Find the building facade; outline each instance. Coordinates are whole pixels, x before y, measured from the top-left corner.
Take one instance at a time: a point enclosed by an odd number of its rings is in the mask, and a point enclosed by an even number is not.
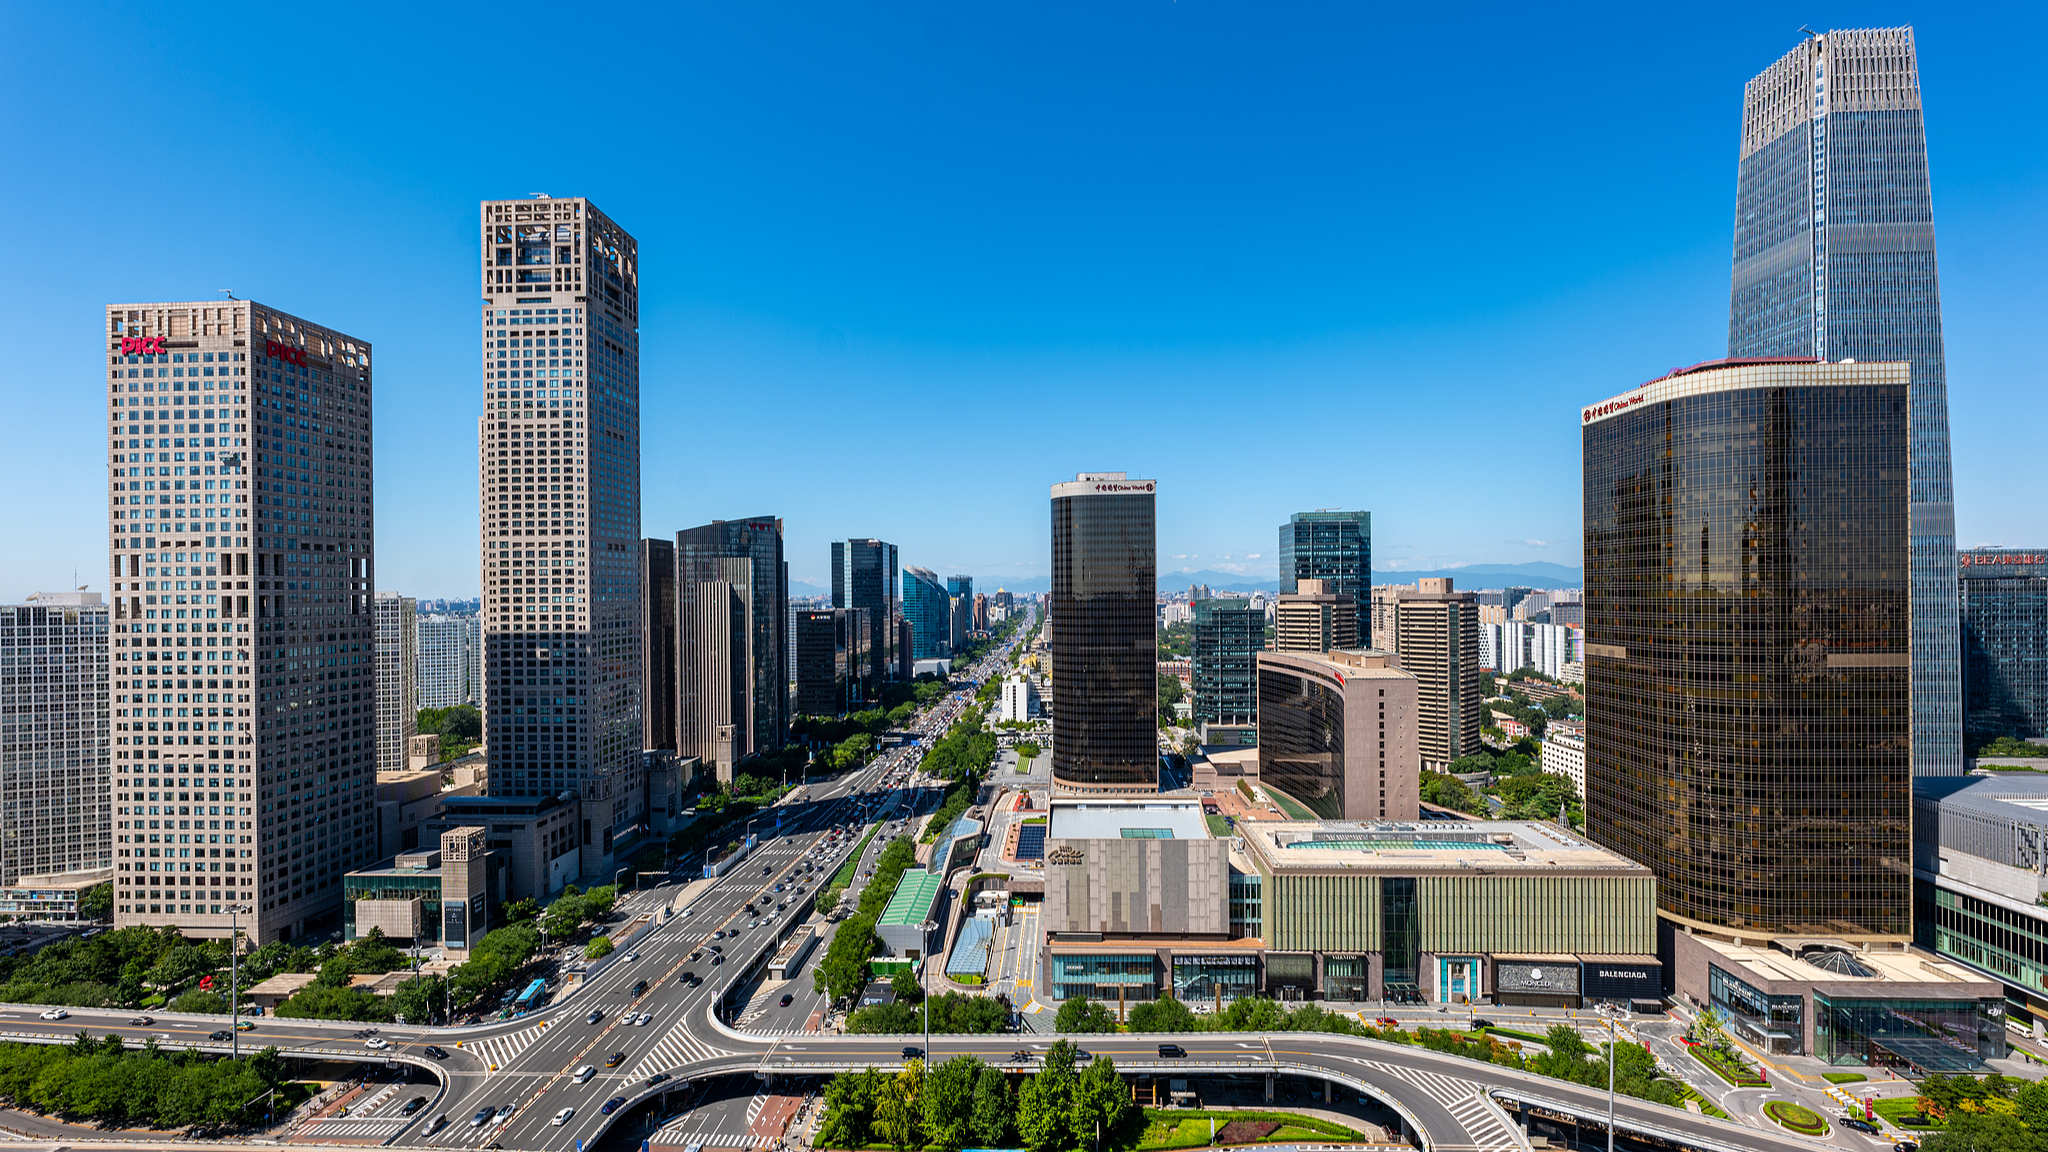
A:
[[[1398,652],[1398,618],[1397,607],[1400,594],[1414,590],[1414,585],[1375,585],[1371,591],[1369,611],[1370,629],[1369,636],[1362,634],[1359,641],[1370,647],[1389,652]]]
[[[1419,817],[1418,679],[1401,668],[1398,656],[1373,650],[1343,649],[1326,652],[1261,652],[1257,658],[1260,703],[1259,768],[1261,783],[1286,794],[1322,819],[1414,820]]]
[[[1349,597],[1356,615],[1352,634],[1360,639],[1371,635],[1371,513],[1364,511],[1320,510],[1293,514],[1279,529],[1279,593],[1299,592],[1298,581],[1305,579],[1321,580],[1326,593]]]
[[[377,592],[373,601],[376,632],[375,673],[376,697],[376,766],[379,771],[395,772],[407,769],[408,743],[416,733],[419,705],[416,669],[418,658],[416,600],[393,592]]]
[[[577,866],[582,875],[611,875],[615,840],[632,826],[642,765],[643,707],[640,652],[638,263],[636,241],[585,198],[483,201],[480,208],[483,410],[479,425],[486,740],[491,791],[509,799],[575,794],[581,805]]]
[[[1972,743],[2001,736],[2027,740],[2048,739],[2048,550],[1975,549],[1958,555],[1965,705],[1965,730]]]
[[[1788,934],[1883,942],[1910,936],[1910,887],[1899,865],[1910,852],[1908,365],[1796,361],[1712,363],[1674,373],[1584,411],[1587,808],[1591,836],[1657,871],[1662,914],[1681,926],[1757,938]]]
[[[109,698],[110,607],[95,593],[33,594],[25,604],[0,605],[0,798],[0,889],[21,885],[23,878],[107,871],[113,862]]]
[[[863,702],[862,689],[871,659],[866,647],[872,633],[865,609],[798,609],[792,613],[795,636],[794,707],[797,713],[814,716],[835,716],[860,707]]]
[[[785,667],[788,575],[783,549],[783,524],[779,518],[765,516],[718,522],[678,533],[676,546],[677,658],[679,753],[713,767],[720,781],[729,781],[738,761],[783,747],[790,727],[789,674]]]
[[[1191,651],[1193,700],[1192,721],[1197,725],[1254,725],[1257,721],[1257,654],[1264,648],[1264,613],[1247,599],[1205,599],[1193,604]]]
[[[1402,667],[1418,681],[1418,748],[1423,766],[1439,770],[1479,748],[1483,696],[1477,601],[1473,592],[1456,592],[1450,578],[1421,578],[1414,591],[1400,593],[1396,604]]]
[[[645,539],[640,542],[640,617],[643,712],[643,748],[674,750],[680,748],[678,634],[679,623],[677,593],[676,545],[673,540]]]
[[[951,602],[938,576],[928,568],[909,566],[902,569],[902,610],[905,621],[910,625],[912,640],[911,660],[943,658],[951,655]]]
[[[477,616],[433,614],[417,618],[417,659],[418,707],[439,709],[479,703],[480,631]]]
[[[342,874],[374,850],[370,806],[376,756],[371,347],[366,342],[249,300],[113,305],[105,313],[110,407],[114,818],[117,925],[175,926],[190,935],[227,937],[230,905],[249,907],[240,927],[259,943],[291,938],[336,918]]]
[[[902,612],[898,581],[900,568],[896,546],[871,537],[832,542],[832,607],[866,609],[872,634],[867,646],[870,659],[869,683],[864,690],[872,699],[885,679],[910,679],[908,656],[897,649]]]
[[[2017,772],[1955,778],[1916,778],[1914,792],[1914,871],[1916,943],[2003,985],[2008,1020],[2039,1040],[2048,1035],[2048,909],[2041,902],[2048,889],[2048,776]]]
[[[1052,775],[1056,785],[1079,790],[1156,790],[1158,785],[1157,731],[1156,528],[1156,482],[1108,472],[1083,474],[1051,487],[1051,585],[1049,612],[1052,693],[1058,716],[1054,727]]]
[[[1274,601],[1275,651],[1328,652],[1334,649],[1350,649],[1359,647],[1356,606],[1350,596],[1327,591],[1327,585],[1322,580],[1305,579],[1297,581],[1297,592],[1281,592]]]
[[[1809,37],[1745,85],[1732,275],[1728,355],[1732,358],[1812,357],[1826,361],[1910,363],[1913,760],[1915,774],[1947,775],[1963,772],[1960,632],[1945,362],[1927,153],[1914,31],[1902,28],[1836,30]]]

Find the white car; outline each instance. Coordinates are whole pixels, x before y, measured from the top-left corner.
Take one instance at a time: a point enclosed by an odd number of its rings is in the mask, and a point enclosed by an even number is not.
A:
[[[570,1107],[565,1107],[555,1114],[552,1120],[553,1126],[563,1126],[574,1114],[574,1108]]]
[[[69,1014],[65,1009],[59,1008],[53,1008],[40,1013],[41,1018],[47,1020],[59,1020],[68,1018]]]
[[[639,959],[639,953],[636,951],[626,953],[623,958],[625,962],[632,962]]]
[[[575,1071],[573,1078],[576,1083],[585,1083],[592,1079],[596,1073],[595,1065],[586,1064]]]
[[[636,1026],[645,1026],[651,1023],[653,1018],[652,1013],[643,1011],[639,1015],[636,1022]]]
[[[389,1042],[381,1037],[372,1037],[365,1040],[365,1047],[374,1050],[382,1050],[390,1047]]]

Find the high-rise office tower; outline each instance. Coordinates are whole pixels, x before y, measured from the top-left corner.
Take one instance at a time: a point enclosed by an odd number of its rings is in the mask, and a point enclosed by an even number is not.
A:
[[[1051,487],[1051,616],[1056,622],[1049,644],[1055,711],[1052,775],[1056,786],[1083,791],[1157,790],[1157,782],[1156,481],[1130,478],[1123,472],[1085,473]]]
[[[1264,648],[1264,612],[1247,598],[1205,599],[1194,603],[1191,624],[1191,675],[1193,691],[1192,719],[1198,726],[1251,725],[1257,723],[1257,687],[1256,654]]]
[[[1480,671],[1478,607],[1474,593],[1455,591],[1450,578],[1420,578],[1415,589],[1399,593],[1396,608],[1401,667],[1417,679],[1417,742],[1423,766],[1438,770],[1479,748],[1483,692]]]
[[[633,818],[632,782],[642,763],[642,702],[639,605],[639,385],[636,240],[583,198],[484,201],[479,208],[483,400],[479,431],[486,746],[493,794],[512,797],[573,793],[581,805],[579,869],[584,875],[611,874],[613,839]]]
[[[376,633],[375,667],[376,717],[376,766],[378,771],[403,771],[407,766],[409,740],[417,733],[417,713],[420,706],[416,672],[418,657],[416,599],[393,592],[376,592],[373,602]]]
[[[1356,605],[1350,596],[1329,592],[1324,581],[1305,579],[1296,581],[1297,591],[1280,593],[1274,601],[1275,635],[1274,651],[1328,652],[1334,649],[1348,649],[1361,647],[1357,626]]]
[[[1286,793],[1324,820],[1412,820],[1419,817],[1419,768],[1417,748],[1418,679],[1402,669],[1402,656],[1371,649],[1340,649],[1323,652],[1262,652],[1256,657],[1260,711],[1259,758],[1261,783]]]
[[[1964,657],[1965,729],[1972,742],[2003,736],[2032,741],[2048,737],[2048,550],[1975,549],[1959,555],[1961,619]]]
[[[678,533],[676,545],[677,695],[678,752],[715,767],[719,781],[732,780],[734,764],[751,756],[781,748],[787,737],[790,713],[787,650],[787,572],[783,549],[783,525],[779,519],[767,516],[713,523]]]
[[[641,598],[640,602],[644,748],[677,750],[680,737],[678,718],[678,631],[675,541],[650,538],[641,541]]]
[[[471,633],[475,616],[428,615],[416,618],[418,709],[439,709],[475,703],[470,667],[474,653]]]
[[[1961,654],[1945,365],[1928,161],[1913,31],[1901,28],[1832,31],[1806,39],[1746,85],[1740,150],[1728,349],[1731,358],[1810,356],[1826,361],[1905,362],[1912,366],[1911,461],[1913,760],[1916,775],[1950,775],[1962,772]]]
[[[973,580],[969,575],[956,575],[945,578],[950,607],[948,645],[951,652],[964,651],[969,643],[968,635],[973,629]]]
[[[113,864],[108,686],[109,608],[97,593],[32,594],[24,605],[0,605],[0,798],[0,887],[15,887],[26,876],[70,875],[108,869]]]
[[[912,630],[912,649],[910,655],[912,661],[948,657],[951,653],[951,602],[938,576],[929,569],[918,566],[905,566],[902,578],[902,613]]]
[[[252,301],[110,305],[104,330],[109,366],[116,924],[175,927],[191,935],[228,937],[231,905],[249,907],[239,925],[257,944],[297,936],[339,908],[341,876],[373,855],[375,741],[371,348],[360,340]]]
[[[1356,616],[1353,634],[1362,642],[1371,635],[1371,514],[1366,511],[1321,510],[1293,514],[1279,529],[1279,593],[1294,593],[1301,578],[1322,580],[1325,593],[1351,597]]]
[[[1583,411],[1588,831],[1597,841],[1656,870],[1660,913],[1685,928],[1758,940],[1778,935],[1904,941],[1912,927],[1908,533],[1909,365],[1786,361],[1709,363],[1674,373]]]
[[[860,685],[869,661],[865,646],[872,634],[865,609],[805,608],[792,612],[795,657],[793,669],[795,711],[806,715],[833,716],[858,708],[861,703]]]
[[[870,663],[869,682],[864,688],[864,698],[874,699],[881,683],[890,678],[909,680],[910,674],[907,652],[899,653],[897,643],[902,617],[898,580],[899,563],[897,546],[872,538],[861,538],[831,543],[831,595],[834,608],[857,608],[867,610],[871,636],[868,649]]]

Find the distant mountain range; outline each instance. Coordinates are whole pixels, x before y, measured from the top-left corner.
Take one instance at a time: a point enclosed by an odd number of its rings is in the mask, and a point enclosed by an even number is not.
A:
[[[1410,583],[1422,577],[1449,577],[1460,590],[1520,586],[1538,589],[1573,588],[1583,586],[1583,569],[1549,562],[1532,562],[1510,565],[1480,564],[1451,568],[1422,570],[1374,571],[1375,584]],[[1244,575],[1210,570],[1161,573],[1156,584],[1159,591],[1182,591],[1195,584],[1205,584],[1215,591],[1249,593],[1259,591],[1270,593],[1278,591],[1278,580],[1248,581]],[[1047,592],[1050,588],[1049,576],[1011,577],[976,576],[975,587],[978,592],[992,593],[999,588],[1022,594]],[[829,596],[829,589],[791,580],[790,596]]]

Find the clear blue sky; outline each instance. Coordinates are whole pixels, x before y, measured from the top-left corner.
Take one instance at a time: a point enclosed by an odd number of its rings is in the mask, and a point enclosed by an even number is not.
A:
[[[2048,545],[2037,445],[2048,418],[2040,351],[2048,245],[2048,130],[2038,112],[2042,59],[1998,51],[2048,41],[2042,7],[1869,4],[1460,8],[1183,3],[980,5],[333,6],[9,5],[0,11],[0,148],[15,218],[0,311],[0,382],[14,420],[0,464],[7,492],[0,599],[80,578],[102,589],[106,539],[97,328],[106,301],[212,298],[222,286],[370,339],[377,348],[378,586],[425,596],[475,594],[475,202],[539,191],[592,197],[642,248],[644,531],[659,535],[715,518],[785,516],[793,577],[824,583],[831,538],[874,534],[901,543],[904,562],[981,575],[1046,572],[1047,486],[1080,470],[1123,469],[1161,480],[1161,566],[1270,574],[1277,523],[1300,508],[1367,507],[1375,514],[1377,569],[1579,558],[1578,406],[1723,350],[1740,86],[1813,27],[1916,24],[1927,100],[1948,347],[1961,542]]]

